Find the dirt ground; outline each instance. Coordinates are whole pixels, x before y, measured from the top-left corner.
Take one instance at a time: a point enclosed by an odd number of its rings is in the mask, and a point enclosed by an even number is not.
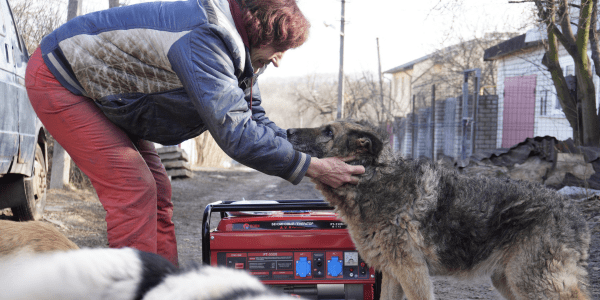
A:
[[[240,169],[235,170],[221,169],[202,169],[194,171],[194,178],[174,179],[172,183],[173,189],[174,215],[180,263],[182,267],[201,262],[201,225],[204,208],[208,203],[224,200],[315,199],[322,197],[307,179],[295,186],[279,178],[267,176],[255,171]],[[51,189],[48,193],[46,211],[44,220],[53,224],[69,238],[81,247],[107,247],[105,213],[94,192],[80,190],[62,191]],[[591,288],[593,299],[600,299],[600,199],[596,198],[578,202],[587,217],[592,233],[592,240],[589,269]],[[435,292],[437,299],[501,299],[489,282],[456,282],[445,279],[435,279]],[[211,224],[216,225],[218,214],[214,213]]]

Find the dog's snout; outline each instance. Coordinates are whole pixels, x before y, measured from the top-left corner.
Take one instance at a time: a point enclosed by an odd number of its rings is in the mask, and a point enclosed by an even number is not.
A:
[[[287,129],[287,136],[289,137],[293,135],[297,132],[297,130],[293,128],[289,128],[291,129]]]

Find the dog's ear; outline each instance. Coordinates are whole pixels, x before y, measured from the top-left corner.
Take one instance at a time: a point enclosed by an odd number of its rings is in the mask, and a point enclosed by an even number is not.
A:
[[[375,155],[379,154],[383,147],[383,144],[381,140],[371,133],[361,132],[356,140],[356,145],[359,152],[368,152]]]

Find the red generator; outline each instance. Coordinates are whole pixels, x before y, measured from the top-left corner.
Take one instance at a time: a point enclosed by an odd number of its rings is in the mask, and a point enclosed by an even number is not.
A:
[[[332,210],[331,206],[323,200],[272,200],[267,201],[217,201],[206,206],[203,217],[202,240],[202,263],[214,266],[223,266],[244,270],[257,277],[266,285],[276,290],[308,299],[339,299],[372,300],[379,299],[381,277],[363,261],[356,250],[345,225]],[[214,230],[210,230],[211,214],[219,211],[221,219]]]

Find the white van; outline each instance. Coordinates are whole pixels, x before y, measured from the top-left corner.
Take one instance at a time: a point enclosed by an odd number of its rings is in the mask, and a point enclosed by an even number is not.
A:
[[[13,15],[7,0],[0,0],[0,167],[0,209],[11,208],[13,215],[20,220],[37,220],[41,218],[45,204],[46,196],[47,151],[45,130],[30,104],[25,87],[25,74],[27,63],[29,57],[24,43],[19,35]]]

